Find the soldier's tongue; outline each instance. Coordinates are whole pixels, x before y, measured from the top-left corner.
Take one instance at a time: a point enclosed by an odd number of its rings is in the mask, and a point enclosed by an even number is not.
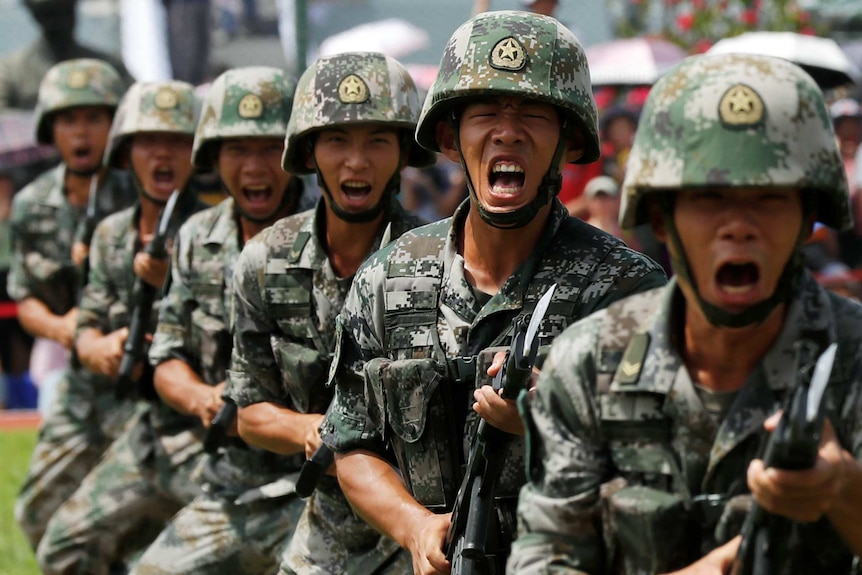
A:
[[[737,264],[728,263],[721,266],[718,270],[716,280],[720,287],[725,291],[731,293],[743,292],[752,288],[757,284],[759,277],[759,271],[756,265],[751,263]]]
[[[344,195],[350,200],[363,200],[371,191],[371,187],[369,184],[362,182],[346,182],[341,185],[341,189]]]
[[[489,183],[493,192],[499,194],[513,194],[517,193],[523,188],[525,181],[525,174],[523,170],[519,165],[512,163],[497,163],[492,168],[489,178]]]

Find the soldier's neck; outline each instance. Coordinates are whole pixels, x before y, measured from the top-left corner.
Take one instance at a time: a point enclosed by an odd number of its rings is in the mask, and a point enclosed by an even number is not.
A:
[[[63,183],[66,197],[70,204],[77,206],[84,206],[88,203],[92,177],[97,177],[100,184],[104,174],[104,170],[101,170],[92,176],[89,175],[85,176],[74,173],[67,169],[64,174],[64,181]]]
[[[783,327],[786,306],[778,306],[763,323],[741,328],[731,328],[717,327],[710,324],[698,310],[692,310],[692,305],[687,305],[686,318],[683,335],[684,347],[681,354],[693,380],[708,389],[720,392],[735,391],[741,388],[774,343]]]
[[[371,222],[357,223],[349,223],[337,217],[327,208],[325,223],[325,245],[329,261],[333,269],[339,278],[348,278],[354,275],[359,267],[372,251],[381,225],[383,225],[383,213]]]
[[[532,221],[523,227],[515,229],[502,229],[491,226],[482,219],[476,209],[469,212],[459,238],[459,253],[464,257],[465,275],[468,282],[474,287],[487,294],[496,294],[511,275],[533,254],[542,235],[550,213],[550,204],[540,211]]]

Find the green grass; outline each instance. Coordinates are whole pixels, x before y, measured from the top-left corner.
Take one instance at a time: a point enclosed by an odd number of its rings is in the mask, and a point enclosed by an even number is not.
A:
[[[21,431],[0,431],[0,494],[0,575],[39,575],[39,570],[29,545],[25,540],[14,519],[14,503],[27,470],[31,454],[36,442],[36,430],[23,430]]]

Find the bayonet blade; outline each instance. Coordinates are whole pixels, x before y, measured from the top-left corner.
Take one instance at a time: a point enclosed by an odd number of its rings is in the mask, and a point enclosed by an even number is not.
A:
[[[527,328],[524,341],[524,358],[528,357],[532,348],[532,343],[538,331],[540,325],[544,318],[556,288],[558,284],[552,284],[549,288],[539,300],[533,311],[532,316]]]
[[[819,406],[829,380],[837,351],[837,343],[832,342],[820,356],[816,362],[812,377],[810,382],[806,408],[806,417],[807,421],[811,422],[815,420],[819,411]]]

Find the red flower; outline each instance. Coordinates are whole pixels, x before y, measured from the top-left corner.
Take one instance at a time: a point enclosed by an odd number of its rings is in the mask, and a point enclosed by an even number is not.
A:
[[[710,39],[702,38],[694,43],[691,49],[691,54],[701,54],[706,53],[713,44],[713,43]]]
[[[757,24],[758,16],[756,9],[748,9],[743,11],[741,15],[741,19],[743,23],[750,26],[754,26]]]
[[[684,32],[688,31],[692,28],[694,21],[694,15],[691,13],[683,13],[678,16],[676,21],[678,29]]]

